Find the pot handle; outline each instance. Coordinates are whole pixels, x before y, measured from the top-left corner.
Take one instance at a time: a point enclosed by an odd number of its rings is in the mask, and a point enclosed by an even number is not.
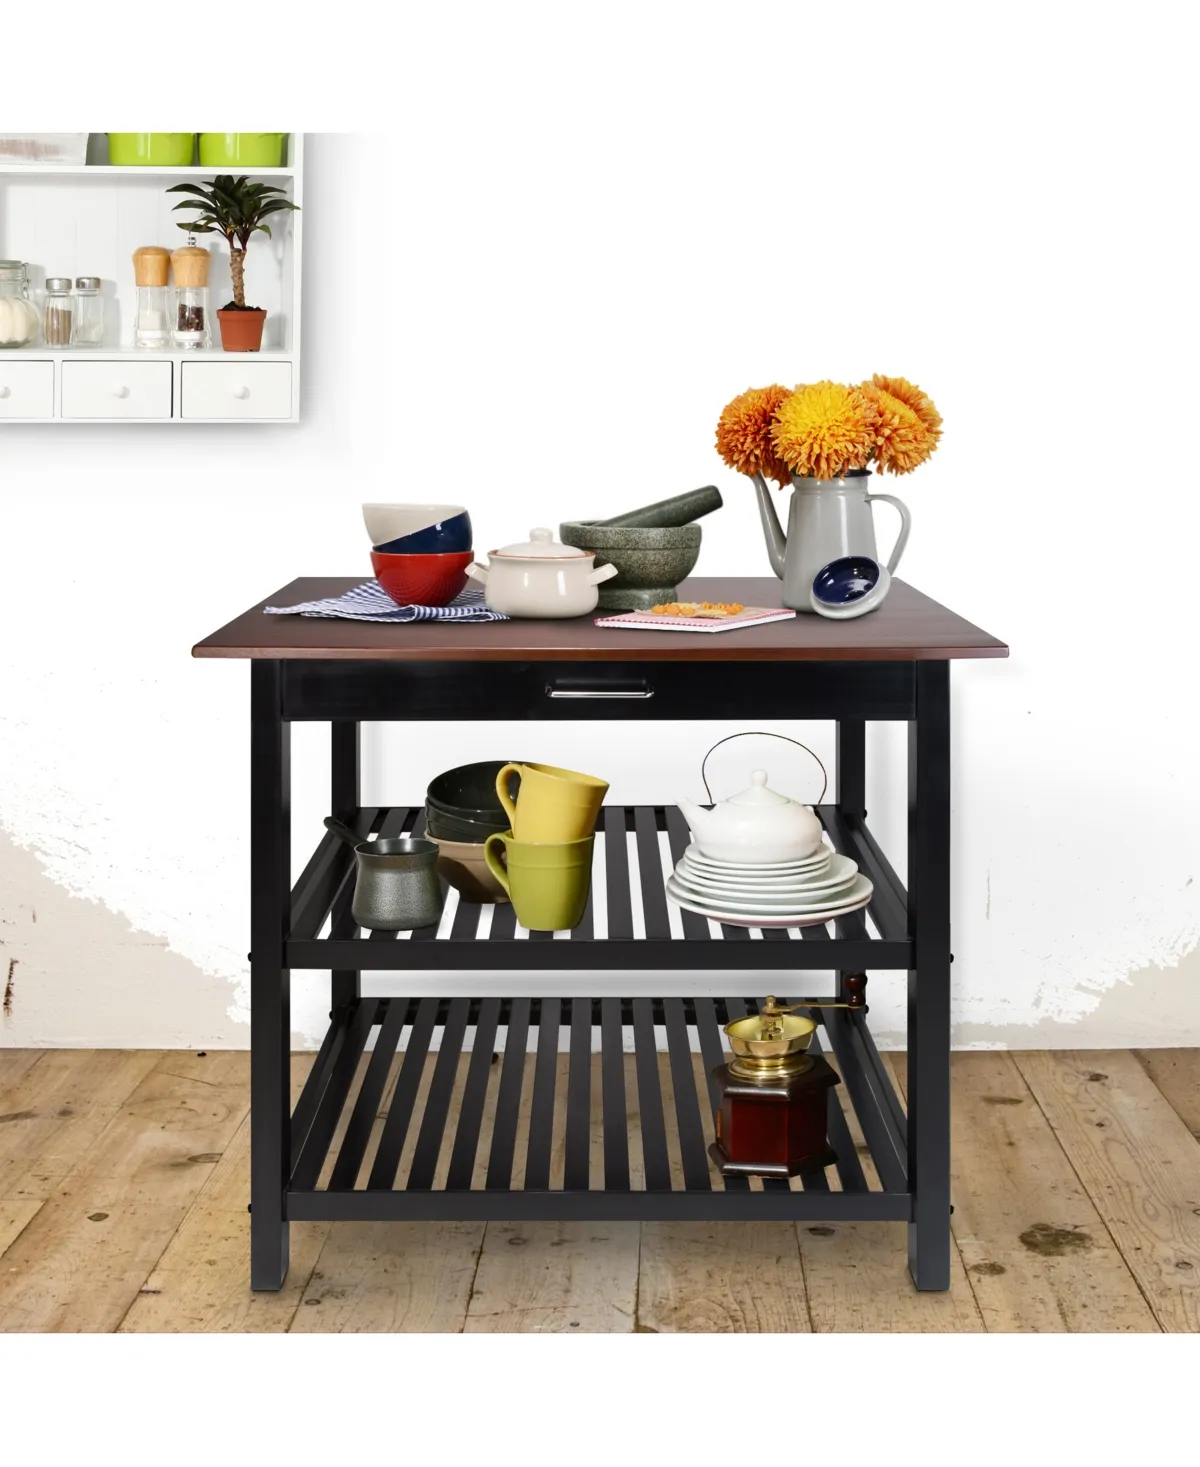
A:
[[[325,827],[354,849],[363,842],[363,838],[358,835],[342,822],[333,817],[325,817],[324,822]]]
[[[886,567],[889,575],[895,572],[908,540],[911,528],[911,515],[906,505],[897,497],[887,494],[872,494],[868,493],[866,497],[869,504],[875,501],[887,502],[897,509],[901,518],[901,528]]]
[[[486,584],[488,577],[488,569],[474,562],[467,569],[467,576]]]
[[[790,743],[804,750],[811,755],[822,771],[823,781],[821,793],[815,804],[822,804],[828,788],[828,773],[824,764],[811,748],[792,738],[769,731],[743,731],[726,737],[720,740],[709,749],[703,759],[701,773],[707,797],[710,804],[714,803],[706,775],[706,765],[713,752],[724,743],[745,736],[759,736],[774,737]]]
[[[509,875],[500,855],[500,850],[504,845],[505,837],[503,833],[494,832],[488,836],[484,846],[484,859],[487,866],[507,894],[511,897],[511,889]]]
[[[511,829],[515,830],[516,816],[516,806],[509,792],[509,777],[514,773],[520,776],[521,772],[521,765],[509,762],[497,774],[495,782],[496,794],[508,818]]]
[[[588,577],[589,584],[596,585],[618,574],[618,567],[610,563],[595,569]]]

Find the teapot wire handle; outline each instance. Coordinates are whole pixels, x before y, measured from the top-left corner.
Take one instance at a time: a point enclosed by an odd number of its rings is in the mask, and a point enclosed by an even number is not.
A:
[[[815,804],[822,804],[828,789],[828,773],[825,765],[812,749],[795,739],[770,731],[742,731],[721,739],[708,750],[702,762],[701,774],[709,804],[714,803],[706,774],[707,762],[713,752],[725,743],[741,737],[750,736],[759,736],[772,737],[788,742],[810,754],[820,768],[823,776],[822,791]]]

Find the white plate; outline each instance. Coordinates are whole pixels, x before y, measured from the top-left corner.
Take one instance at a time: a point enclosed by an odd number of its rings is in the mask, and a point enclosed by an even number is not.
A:
[[[773,875],[781,873],[804,872],[817,868],[828,861],[835,853],[828,847],[823,846],[820,850],[804,860],[781,863],[718,862],[702,855],[694,845],[685,850],[683,858],[689,865],[716,873],[760,873]]]
[[[842,890],[832,893],[820,894],[812,900],[785,899],[781,901],[769,900],[757,897],[742,899],[730,894],[704,894],[682,884],[673,877],[668,878],[667,889],[693,900],[719,906],[722,910],[737,911],[748,914],[791,913],[804,914],[834,909],[857,901],[864,894],[869,896],[873,888],[869,879],[859,874]]]
[[[682,878],[673,877],[672,881],[677,888],[694,900],[733,909],[742,909],[754,912],[789,912],[823,909],[838,905],[852,898],[858,878],[856,874],[850,876],[838,887],[816,893],[784,893],[777,896],[701,888]]]
[[[736,893],[777,899],[788,894],[816,894],[848,884],[858,869],[854,860],[836,853],[825,869],[809,874],[794,875],[790,874],[759,876],[705,873],[681,861],[675,871],[676,879],[702,890],[728,893],[731,897]]]
[[[873,886],[867,878],[859,876],[855,883],[862,882],[865,889],[855,901],[821,912],[810,912],[786,914],[731,912],[725,909],[684,897],[671,889],[674,881],[669,879],[667,885],[668,894],[677,905],[713,920],[734,926],[753,928],[800,928],[824,924],[862,908],[870,902]]]

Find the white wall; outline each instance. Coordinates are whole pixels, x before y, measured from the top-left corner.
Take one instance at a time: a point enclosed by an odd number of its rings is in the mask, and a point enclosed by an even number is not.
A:
[[[1190,219],[1177,39],[1148,12],[1133,37],[1092,16],[1086,35],[1041,9],[1035,33],[1018,7],[1004,32],[967,6],[946,27],[909,31],[886,19],[868,47],[798,6],[786,35],[645,18],[636,48],[617,34],[475,29],[456,53],[453,96],[413,45],[389,135],[312,136],[306,190],[304,423],[298,428],[0,428],[0,964],[16,963],[0,1044],[246,1044],[248,674],[244,664],[190,661],[190,644],[296,574],[365,572],[360,499],[463,498],[485,547],[530,529],[716,481],[728,507],[705,527],[702,573],[766,573],[751,490],[716,459],[712,427],[725,399],[752,383],[903,372],[931,391],[948,424],[936,459],[900,486],[915,515],[906,578],[1012,644],[1012,661],[956,666],[954,944],[958,1043],[1056,1046],[1200,1043],[1193,591],[1198,489],[1188,429],[1196,400]],[[514,748],[606,774],[619,800],[697,792],[699,757],[728,726],[668,725],[622,734],[563,728],[370,731],[367,797],[410,799],[446,764]],[[902,749],[873,729],[871,808],[892,844],[902,837]],[[321,733],[296,731],[298,861],[314,837],[324,798]],[[899,1041],[903,977],[879,975],[872,1009],[886,1040]],[[316,979],[297,978],[297,1043],[318,1036],[324,1011]],[[773,754],[765,762],[803,794],[802,766]],[[751,758],[727,753],[721,779],[735,789]]]

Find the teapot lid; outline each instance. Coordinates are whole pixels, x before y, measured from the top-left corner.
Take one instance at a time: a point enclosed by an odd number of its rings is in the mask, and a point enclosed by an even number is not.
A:
[[[768,776],[766,771],[759,769],[751,773],[751,787],[736,795],[731,797],[725,803],[738,806],[746,806],[763,808],[786,805],[794,803],[788,797],[767,788],[766,783]]]
[[[528,542],[512,544],[489,552],[491,557],[533,559],[594,559],[593,552],[583,552],[555,541],[551,528],[533,528]]]

